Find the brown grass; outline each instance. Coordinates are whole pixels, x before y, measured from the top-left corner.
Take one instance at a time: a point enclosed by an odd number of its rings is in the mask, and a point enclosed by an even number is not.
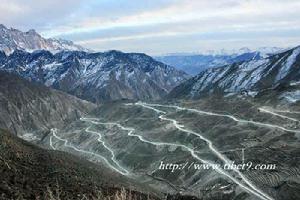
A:
[[[116,191],[113,195],[109,196],[105,196],[99,189],[96,193],[96,195],[91,198],[89,198],[85,195],[81,195],[83,196],[77,199],[80,200],[155,200],[148,195],[146,199],[140,195],[134,194],[131,190],[127,190],[123,188],[120,188],[122,189]],[[65,199],[61,199],[60,194],[61,194],[61,190],[58,185],[57,185],[55,189],[53,190],[49,187],[48,186],[45,195],[45,200],[63,200]]]

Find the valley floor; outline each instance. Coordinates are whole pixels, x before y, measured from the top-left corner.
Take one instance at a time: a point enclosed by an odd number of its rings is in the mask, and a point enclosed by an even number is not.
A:
[[[62,130],[52,129],[50,134],[43,139],[43,145],[55,150],[62,150],[82,156],[96,163],[104,163],[115,172],[147,185],[164,193],[178,193],[196,196],[201,199],[298,199],[300,195],[299,189],[300,165],[299,152],[300,116],[299,111],[286,106],[275,108],[251,101],[239,99],[208,99],[199,101],[185,101],[170,103],[147,103],[143,102],[127,103],[109,103],[101,106],[89,115],[69,125]],[[244,168],[228,167],[237,165],[244,164]]]

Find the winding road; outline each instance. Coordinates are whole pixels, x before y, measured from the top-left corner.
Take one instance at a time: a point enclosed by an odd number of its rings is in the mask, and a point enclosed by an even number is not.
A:
[[[228,158],[215,148],[211,140],[198,133],[188,129],[177,121],[173,119],[166,117],[167,113],[165,111],[158,109],[159,107],[166,108],[172,108],[180,111],[183,110],[199,114],[220,117],[224,117],[240,123],[246,123],[268,128],[277,129],[284,131],[296,133],[300,133],[300,130],[287,129],[287,128],[277,125],[253,121],[240,119],[232,115],[216,113],[172,105],[152,104],[140,102],[132,104],[125,104],[128,106],[140,106],[152,110],[157,113],[159,119],[172,123],[175,128],[183,132],[197,136],[207,144],[209,149],[221,160],[226,164],[230,165],[234,162],[228,159]],[[212,161],[205,160],[201,158],[196,154],[200,152],[182,144],[154,141],[147,139],[143,136],[137,134],[134,128],[124,126],[116,122],[100,122],[98,118],[80,118],[80,120],[94,124],[99,124],[107,126],[116,126],[123,131],[127,131],[128,136],[137,138],[142,142],[157,146],[167,146],[180,147],[189,151],[192,157],[206,164],[213,165]],[[103,146],[106,149],[111,153],[111,160],[114,164],[113,166],[104,156],[88,151],[80,149],[68,143],[67,140],[62,138],[57,135],[57,129],[51,129],[52,134],[50,137],[50,145],[54,150],[56,149],[53,143],[53,137],[63,142],[65,147],[71,148],[76,151],[92,155],[103,159],[108,165],[110,167],[119,173],[127,176],[131,174],[127,169],[121,166],[114,152],[102,139],[101,133],[90,130],[91,126],[84,130],[89,133],[95,134],[98,136],[98,140]],[[214,168],[218,173],[227,177],[246,191],[264,200],[272,200],[274,199],[258,188],[246,177],[237,169],[233,168],[230,173],[221,168]],[[294,118],[279,114],[272,110],[265,108],[259,108],[260,111],[266,113],[282,118],[296,122],[300,122],[295,118]]]
[[[216,116],[229,117],[229,118],[239,122],[248,122],[245,120],[240,120],[237,118],[233,116],[214,113],[193,109],[189,109],[177,106],[172,106],[168,105],[166,106],[159,104],[150,104],[139,102],[138,103],[132,104],[126,104],[129,105],[134,105],[141,106],[145,108],[150,109],[158,113],[159,115],[160,113],[159,118],[166,121],[172,122],[175,127],[180,131],[195,135],[207,143],[210,150],[225,163],[229,165],[233,163],[232,161],[231,161],[214,147],[211,141],[200,134],[190,130],[184,128],[184,125],[179,124],[176,120],[169,118],[165,117],[166,112],[155,108],[155,106],[157,107],[161,107],[174,108],[178,110],[186,110],[195,112],[208,115]],[[248,186],[245,185],[228,173],[221,169],[216,169],[216,171],[228,177],[229,178],[241,187],[248,191],[249,192],[261,198],[261,199],[265,199],[272,200],[273,198],[259,189],[252,183],[238,170],[234,168],[232,170],[238,174],[239,176]],[[208,161],[204,160],[200,158],[196,155],[194,150],[191,149],[187,147],[188,150],[192,150],[193,151],[190,151],[193,157],[204,163],[209,164],[213,164]],[[257,121],[255,124],[257,125]],[[264,123],[260,123],[258,124],[262,124]],[[253,121],[248,121],[251,122]]]
[[[282,111],[270,109],[262,107],[258,109],[262,112],[263,112],[276,116],[282,118],[290,120],[295,122],[299,122],[299,120],[295,118],[289,117],[281,114],[275,113],[278,112],[282,112],[287,113],[287,111]],[[293,112],[288,112],[291,113]]]
[[[151,109],[155,111],[159,111],[161,112],[159,113],[164,112],[152,107],[160,107],[173,108],[179,110],[183,110],[196,113],[198,114],[205,115],[221,117],[225,117],[233,120],[234,121],[241,123],[252,124],[258,126],[265,127],[269,128],[282,130],[287,132],[291,132],[299,134],[300,132],[300,130],[287,129],[287,128],[277,125],[266,123],[259,122],[248,120],[240,119],[232,115],[215,113],[206,111],[199,110],[191,108],[186,108],[178,106],[170,105],[155,104],[151,104],[139,102],[138,102],[134,104],[137,105],[139,105],[144,107],[147,108]],[[268,110],[268,114],[269,113],[274,115],[274,113]],[[289,117],[285,116],[283,117],[287,118]],[[278,115],[279,114],[275,115],[278,116]],[[126,104],[129,105],[131,104]]]
[[[57,129],[51,129],[52,136],[51,134],[50,139],[50,145],[53,150],[58,150],[54,147],[53,142],[53,137],[63,142],[65,147],[70,148],[78,152],[84,153],[85,154],[89,154],[93,156],[97,157],[105,161],[105,162],[109,167],[113,169],[119,173],[123,175],[128,175],[129,173],[129,171],[122,167],[121,166],[118,162],[119,161],[116,161],[114,152],[108,147],[102,139],[102,137],[100,133],[94,131],[90,131],[89,128],[91,127],[87,127],[85,131],[90,133],[97,134],[98,136],[98,141],[103,144],[103,145],[112,155],[111,160],[119,167],[117,168],[110,163],[105,157],[99,154],[93,152],[80,149],[70,144],[69,144],[68,140],[62,138],[57,135]]]

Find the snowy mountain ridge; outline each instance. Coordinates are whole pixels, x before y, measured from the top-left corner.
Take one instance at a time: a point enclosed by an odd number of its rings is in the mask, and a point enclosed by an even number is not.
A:
[[[255,50],[250,49],[245,47],[237,50],[227,50],[223,49],[219,50],[206,51],[195,53],[175,53],[159,56],[154,57],[160,61],[175,67],[188,73],[188,74],[195,75],[207,69],[227,65],[238,62],[248,61],[253,60],[257,60],[262,58],[266,58],[276,53],[279,53],[287,49],[280,48],[276,47],[262,47]]]
[[[16,49],[20,50],[24,50],[30,52],[37,50],[46,50],[50,51],[55,52],[63,50],[70,50],[87,51],[91,51],[81,46],[75,44],[71,41],[60,39],[51,38],[47,39],[38,34],[35,30],[32,29],[26,32],[21,31],[13,28],[8,28],[1,24],[0,25],[0,50],[4,51],[7,55],[12,53]]]
[[[246,54],[244,53],[249,53],[258,52],[267,57],[267,56],[278,53],[292,48],[273,47],[269,47],[263,46],[264,47],[252,48],[244,47],[237,49],[226,49],[224,48],[216,50],[210,49],[212,50],[206,50],[191,52],[179,52],[169,53],[158,55],[156,55],[156,57],[173,56],[189,56],[202,55],[219,56],[223,56],[227,55],[228,56]]]
[[[267,58],[263,58],[258,60],[252,60],[233,64],[221,67],[208,69],[204,71],[175,88],[170,95],[173,97],[182,97],[199,98],[199,97],[214,93],[223,94],[237,94],[243,92],[255,94],[264,90],[278,87],[280,85],[290,85],[300,81],[300,46],[296,47],[281,53],[275,54]]]
[[[48,51],[42,50],[30,53],[20,50],[16,50],[8,56],[4,54],[0,55],[0,70],[15,73],[27,79],[44,84],[47,86],[62,90],[81,98],[95,102],[124,99],[159,99],[164,96],[177,85],[189,77],[187,74],[172,67],[159,62],[155,60],[151,57],[140,53],[125,53],[118,51],[110,51],[102,53],[91,53],[80,51],[64,51],[54,54]]]
[[[285,50],[288,50],[289,48],[271,47],[259,47],[254,49],[246,47],[243,47],[239,49],[225,49],[215,50],[205,51],[201,54],[208,55],[215,55],[213,56],[222,55],[239,55],[247,53],[251,53],[256,52],[262,55],[262,57],[267,57],[273,54],[279,53]]]

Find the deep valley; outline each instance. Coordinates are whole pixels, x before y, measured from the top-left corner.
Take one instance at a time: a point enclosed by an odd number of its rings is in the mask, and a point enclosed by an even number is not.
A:
[[[200,69],[194,62],[195,57],[189,58],[199,74],[192,76],[181,70],[187,66],[174,67],[159,61],[144,53],[126,53],[115,50],[95,52],[77,45],[70,41],[49,38],[45,39],[33,30],[24,32],[1,25],[0,30],[0,116],[0,199],[34,199],[57,200],[74,199],[119,200],[300,200],[300,47],[298,46],[264,55],[258,52],[252,52],[223,56],[198,56],[195,62],[205,69]],[[186,58],[178,57],[174,62],[178,59],[186,63]]]

